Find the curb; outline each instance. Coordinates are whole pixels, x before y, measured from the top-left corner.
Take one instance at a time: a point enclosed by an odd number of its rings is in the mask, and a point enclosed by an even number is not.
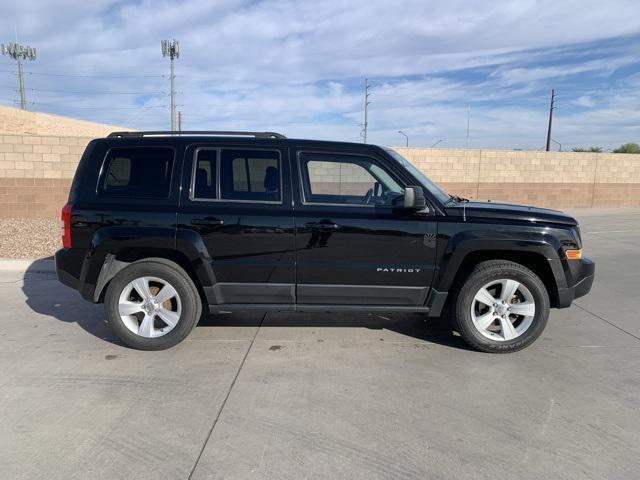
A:
[[[0,258],[0,271],[32,273],[55,273],[55,263],[52,258],[36,259],[12,259]]]

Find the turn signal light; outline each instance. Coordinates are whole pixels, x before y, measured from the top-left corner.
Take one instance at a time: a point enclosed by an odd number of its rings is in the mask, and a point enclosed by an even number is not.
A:
[[[582,249],[575,249],[571,250],[567,250],[565,251],[567,258],[567,259],[571,259],[575,260],[583,258],[582,257]]]

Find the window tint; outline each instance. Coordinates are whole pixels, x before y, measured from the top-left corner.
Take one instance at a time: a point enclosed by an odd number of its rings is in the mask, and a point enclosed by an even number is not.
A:
[[[221,154],[220,167],[220,178],[221,198],[231,200],[273,201],[277,202],[281,201],[280,161],[278,152],[268,151],[242,150],[223,150]]]
[[[193,197],[201,199],[215,199],[217,187],[217,150],[207,149],[201,149],[197,151],[194,175],[194,184]]]
[[[165,148],[141,147],[139,148],[113,148],[108,152],[103,169],[104,173],[104,178],[101,185],[100,192],[107,195],[137,198],[165,198],[169,196],[174,153],[172,149]]]
[[[310,203],[350,204],[357,205],[381,205],[390,204],[393,199],[402,194],[403,190],[397,181],[384,169],[372,161],[363,157],[335,155],[301,154],[300,159],[305,200]]]

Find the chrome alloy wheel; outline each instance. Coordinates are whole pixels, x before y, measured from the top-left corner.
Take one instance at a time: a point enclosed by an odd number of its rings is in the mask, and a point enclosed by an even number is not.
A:
[[[530,291],[522,284],[512,279],[499,279],[486,284],[476,293],[471,306],[471,313],[474,326],[483,336],[496,341],[510,341],[522,335],[532,325],[536,310],[535,300]]]
[[[124,324],[131,332],[146,338],[153,338],[165,335],[175,328],[180,319],[182,310],[180,298],[174,287],[164,280],[154,277],[140,277],[128,283],[120,294],[118,308],[118,312]]]

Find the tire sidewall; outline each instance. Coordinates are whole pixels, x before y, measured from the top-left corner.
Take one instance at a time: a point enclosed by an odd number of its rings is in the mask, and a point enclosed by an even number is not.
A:
[[[124,268],[110,282],[105,297],[105,310],[107,321],[117,336],[127,345],[135,349],[150,350],[160,350],[169,348],[179,343],[188,336],[199,319],[201,308],[200,301],[195,288],[188,275],[169,265],[150,261],[148,262],[136,262]],[[123,289],[132,281],[142,276],[156,277],[166,281],[173,286],[179,295],[182,309],[180,319],[177,325],[168,334],[155,338],[147,338],[139,336],[128,329],[120,317],[118,309],[119,299]]]
[[[462,286],[458,296],[456,308],[456,322],[463,337],[473,346],[484,351],[499,352],[515,351],[524,348],[534,342],[544,330],[548,319],[549,309],[549,299],[546,289],[539,278],[532,272],[524,267],[517,265],[517,267],[505,266],[480,269],[474,272]],[[502,279],[513,279],[524,285],[531,293],[535,301],[536,311],[531,326],[521,335],[509,341],[500,341],[489,339],[476,329],[471,314],[471,309],[475,296],[481,287],[488,283]]]

